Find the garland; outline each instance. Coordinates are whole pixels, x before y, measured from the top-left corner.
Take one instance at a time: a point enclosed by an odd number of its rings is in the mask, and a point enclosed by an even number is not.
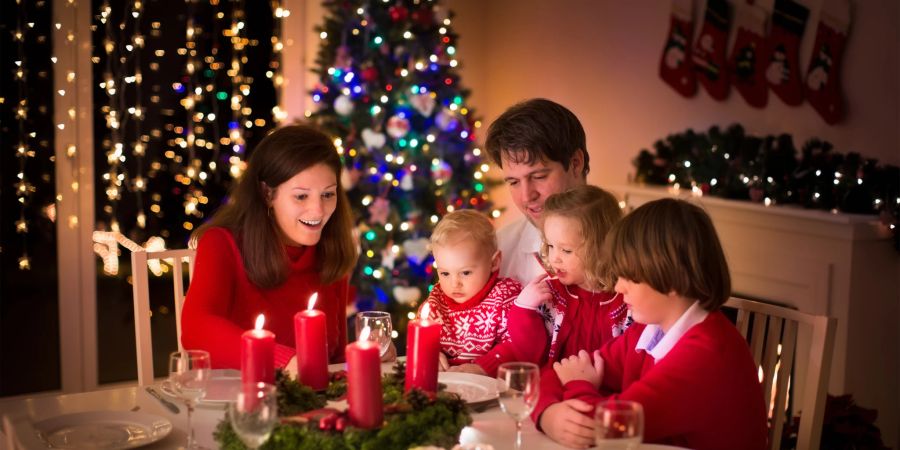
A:
[[[346,391],[346,372],[334,373],[325,393],[316,392],[285,374],[280,369],[276,374],[279,413],[281,420],[261,449],[334,450],[404,448],[425,445],[452,447],[458,442],[461,430],[472,422],[466,403],[457,395],[443,391],[443,386],[437,394],[429,394],[416,389],[404,393],[405,363],[397,362],[392,373],[382,376],[385,423],[380,429],[364,430],[349,426],[346,413],[325,407],[326,401],[340,398]],[[213,436],[220,448],[226,450],[242,450],[246,448],[232,428],[227,415],[217,426]]]
[[[835,151],[829,142],[812,138],[804,144],[798,157],[790,134],[760,137],[746,134],[741,125],[735,124],[723,132],[718,126],[711,127],[707,133],[696,133],[692,130],[670,135],[654,143],[654,153],[643,148],[634,161],[637,182],[642,183],[683,187],[723,198],[747,200],[767,204],[795,204],[807,208],[858,214],[879,214],[881,221],[893,232],[895,248],[900,252],[900,235],[896,229],[900,221],[900,167],[880,164],[874,159],[867,159],[854,152],[843,154]]]

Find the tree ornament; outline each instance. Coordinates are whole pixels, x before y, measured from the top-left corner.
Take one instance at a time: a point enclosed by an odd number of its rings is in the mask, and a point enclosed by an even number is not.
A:
[[[410,172],[406,172],[401,179],[400,184],[401,189],[408,192],[414,190],[414,182],[412,174]]]
[[[392,249],[390,241],[380,252],[381,258],[381,265],[386,268],[390,270],[394,269],[395,263],[396,255]]]
[[[334,63],[334,67],[346,70],[349,70],[352,66],[352,57],[350,53],[350,49],[346,45],[342,45],[337,48]]]
[[[361,71],[360,76],[363,81],[370,83],[377,82],[379,73],[375,66],[371,64],[367,64]]]
[[[435,180],[441,180],[442,182],[446,182],[450,180],[453,174],[453,170],[451,166],[445,161],[441,160],[436,164],[432,165],[431,172],[432,170],[432,175]]]
[[[336,112],[340,115],[345,116],[349,116],[354,110],[354,104],[351,98],[347,95],[341,94],[335,99],[334,104],[334,108]]]
[[[438,113],[435,119],[436,125],[443,131],[450,132],[456,130],[459,125],[459,122],[456,116],[455,112],[445,107]]]
[[[425,117],[429,117],[434,110],[436,105],[436,101],[434,97],[427,93],[423,94],[419,94],[415,95],[410,98],[410,103],[413,107],[415,109]]]
[[[355,188],[363,172],[355,168],[345,168],[341,171],[341,184],[345,191],[349,191]]]
[[[405,21],[409,15],[407,8],[403,6],[398,4],[398,5],[391,6],[388,10],[390,18],[395,22]]]
[[[386,130],[389,135],[396,140],[406,136],[410,129],[410,123],[408,119],[399,115],[395,115],[388,119]]]
[[[408,239],[403,244],[403,250],[409,260],[418,265],[422,264],[422,263],[429,254],[429,239],[423,237],[423,238]]]
[[[418,9],[412,12],[411,17],[413,22],[423,28],[427,28],[432,26],[434,22],[433,19],[433,14],[431,10],[426,7]]]
[[[384,147],[386,143],[386,137],[383,133],[377,132],[370,128],[364,128],[361,133],[361,137],[364,144],[368,149],[379,149]]]
[[[414,305],[422,298],[422,294],[418,287],[412,286],[407,287],[405,286],[396,286],[391,289],[395,300],[400,303],[406,305]]]
[[[387,221],[387,219],[390,212],[390,204],[386,198],[382,197],[378,197],[368,206],[369,216],[369,223],[377,223],[383,226]]]

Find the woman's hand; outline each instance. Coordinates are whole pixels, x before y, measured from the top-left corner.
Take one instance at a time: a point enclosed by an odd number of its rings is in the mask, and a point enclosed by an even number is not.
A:
[[[550,288],[545,281],[549,276],[546,274],[540,274],[525,286],[515,301],[520,306],[532,309],[536,309],[542,304],[552,299]]]
[[[397,351],[393,341],[391,341],[387,350],[381,358],[381,362],[394,362],[397,358]]]
[[[462,365],[453,366],[448,369],[449,372],[453,372],[470,373],[480,375],[488,375],[478,364],[471,363],[461,364]]]
[[[587,448],[593,446],[595,441],[595,427],[594,420],[586,415],[593,411],[593,406],[581,400],[571,399],[550,405],[542,414],[539,420],[541,428],[548,437],[561,444],[573,448]]]
[[[582,380],[587,381],[592,384],[595,388],[599,387],[603,373],[603,360],[598,350],[594,352],[594,359],[593,363],[590,356],[585,350],[581,350],[577,355],[573,355],[558,362],[554,363],[553,367],[558,377],[563,385],[574,380]]]
[[[297,379],[299,374],[297,364],[297,356],[292,357],[284,368],[284,370],[292,379]]]
[[[439,371],[447,371],[450,367],[450,365],[447,357],[443,352],[439,352]]]

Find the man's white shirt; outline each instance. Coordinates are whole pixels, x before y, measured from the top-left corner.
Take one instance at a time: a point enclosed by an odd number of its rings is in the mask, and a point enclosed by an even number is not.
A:
[[[499,249],[502,255],[501,257],[500,276],[513,278],[525,285],[541,274],[546,273],[539,261],[538,256],[542,240],[540,232],[532,223],[524,218],[522,218],[505,226],[497,232]]]

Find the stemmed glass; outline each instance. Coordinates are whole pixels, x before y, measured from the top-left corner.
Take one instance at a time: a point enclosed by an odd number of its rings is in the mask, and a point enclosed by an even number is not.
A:
[[[505,413],[513,417],[516,423],[516,435],[515,448],[520,450],[522,441],[522,421],[527,418],[534,409],[538,401],[540,378],[539,369],[537,364],[521,362],[509,362],[500,365],[497,372],[500,406]]]
[[[243,385],[234,402],[229,404],[229,417],[233,428],[245,445],[251,449],[257,449],[268,439],[278,420],[277,405],[277,394],[275,385],[260,382],[253,384]]]
[[[194,449],[200,448],[196,442],[191,420],[195,402],[204,397],[211,372],[210,356],[208,352],[200,350],[186,350],[178,352],[173,352],[169,359],[169,381],[172,391],[185,402],[187,409],[187,415],[188,435],[187,448]]]
[[[390,313],[382,311],[365,311],[356,313],[356,335],[358,340],[360,331],[367,327],[371,330],[367,340],[377,342],[380,346],[380,356],[383,357],[389,348],[391,343],[392,325]]]
[[[595,411],[596,425],[596,442],[599,449],[606,449],[629,450],[638,448],[642,440],[644,424],[644,416],[642,407],[638,402],[621,400],[609,400],[598,404]]]

